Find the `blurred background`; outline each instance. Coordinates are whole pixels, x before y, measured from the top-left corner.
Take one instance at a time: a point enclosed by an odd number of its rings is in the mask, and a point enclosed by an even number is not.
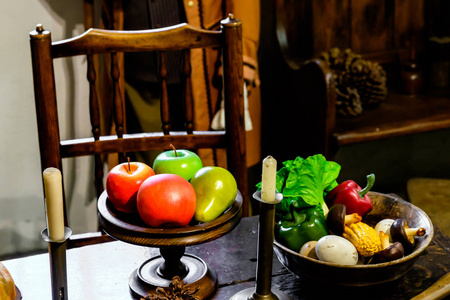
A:
[[[0,23],[3,28],[9,28],[1,34],[4,41],[0,47],[1,58],[0,91],[3,108],[0,113],[1,142],[0,155],[1,166],[0,177],[0,257],[9,257],[37,251],[46,251],[47,247],[40,236],[40,232],[45,226],[45,218],[42,177],[38,145],[29,39],[29,32],[35,29],[37,24],[43,24],[44,28],[51,29],[52,39],[58,40],[80,34],[84,31],[83,18],[83,1],[32,0],[28,1],[2,2]],[[87,84],[85,78],[86,61],[84,57],[77,57],[74,61],[64,60],[58,61],[55,66],[56,84],[62,87],[59,91],[66,91],[57,95],[61,118],[61,137],[90,136],[91,130],[88,116],[76,113],[88,107],[88,95],[78,92],[89,90],[77,88],[79,84]],[[76,232],[82,232],[87,229],[96,230],[96,208],[94,187],[92,183],[93,166],[90,158],[79,158],[63,162],[66,189],[70,199],[78,199],[70,202],[70,215],[77,215],[71,227]],[[79,77],[68,76],[70,70],[75,70]]]
[[[426,56],[430,38],[437,37],[444,43],[450,39],[450,6],[447,0],[398,0],[392,1],[370,0],[309,0],[297,1],[261,0],[260,70],[262,102],[262,157],[273,155],[281,165],[282,161],[316,153],[314,145],[319,142],[313,136],[321,134],[315,124],[304,124],[294,117],[297,109],[300,114],[304,98],[297,67],[307,59],[314,58],[334,47],[349,49],[367,59],[383,62],[388,66],[399,63],[399,57],[409,57],[413,45],[425,67],[424,74],[431,78],[430,56]],[[47,246],[42,240],[39,233],[45,226],[44,201],[37,135],[29,41],[29,33],[39,23],[51,31],[53,41],[78,35],[84,31],[83,1],[29,0],[25,1],[1,1],[0,6],[1,12],[2,42],[0,46],[0,92],[2,104],[0,115],[0,259],[36,252],[46,251]],[[342,166],[340,180],[352,179],[364,187],[367,174],[376,173],[375,191],[398,194],[409,200],[407,182],[416,178],[430,178],[440,180],[440,190],[435,192],[434,198],[438,197],[437,210],[447,209],[449,201],[447,196],[450,177],[450,129],[441,128],[432,131],[346,145],[332,151],[332,158]],[[80,93],[79,85],[86,85],[85,74],[86,62],[84,56],[72,61],[60,60],[55,67],[57,82],[65,92],[58,94],[59,110],[65,117],[61,122],[61,137],[90,136],[89,116],[82,116],[79,112],[87,107],[88,96]],[[97,229],[92,160],[84,158],[63,161],[66,190],[70,205],[69,216],[77,216],[71,224],[74,233]],[[449,98],[449,85],[448,77],[439,86],[426,80],[427,91],[435,89],[444,90],[444,97]],[[261,171],[258,165],[251,169],[251,184],[259,183]],[[445,52],[440,65],[449,73],[450,52]],[[395,78],[387,82],[390,89],[395,90],[398,86]],[[306,137],[299,133],[305,127],[312,133]],[[76,70],[76,76],[69,76],[69,70]]]

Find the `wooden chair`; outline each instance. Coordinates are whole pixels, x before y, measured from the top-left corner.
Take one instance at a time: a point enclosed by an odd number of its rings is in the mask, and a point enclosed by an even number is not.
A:
[[[31,51],[41,164],[42,170],[52,166],[62,170],[62,159],[66,158],[91,155],[95,156],[95,183],[98,196],[103,192],[104,163],[101,156],[105,154],[118,153],[120,163],[128,153],[151,150],[166,150],[171,142],[181,149],[225,148],[227,153],[227,168],[234,176],[244,200],[243,211],[244,216],[248,214],[248,200],[244,116],[243,89],[243,75],[241,22],[231,15],[221,22],[221,29],[217,31],[203,30],[184,24],[156,30],[122,31],[90,29],[80,36],[52,43],[51,34],[39,24],[30,34]],[[98,80],[96,71],[92,62],[95,55],[102,54],[111,54],[113,63],[117,53],[139,51],[159,51],[164,62],[164,51],[175,50],[184,50],[188,59],[190,48],[218,47],[222,54],[223,78],[223,86],[225,105],[226,131],[196,131],[193,125],[193,104],[191,89],[189,60],[185,58],[184,72],[186,76],[185,95],[186,127],[184,131],[172,132],[165,76],[166,70],[163,62],[159,72],[161,79],[161,106],[162,132],[155,132],[135,134],[125,134],[125,104],[120,90],[118,64],[112,64],[111,69],[113,89],[113,99],[108,99],[112,104],[116,135],[102,136],[99,103],[95,85]],[[87,77],[90,89],[90,117],[93,136],[89,138],[66,140],[60,140],[53,60],[64,57],[71,57],[86,54],[88,63]],[[69,241],[69,247],[73,247],[97,242],[97,236],[78,240],[74,238]],[[100,242],[109,239],[102,234]]]
[[[302,153],[304,157],[320,153],[332,161],[337,150],[336,140],[333,136],[336,122],[336,100],[335,83],[333,79],[333,74],[329,67],[322,61],[318,59],[312,59],[301,63],[300,67],[297,72],[299,86],[301,86],[302,96],[306,101],[296,104],[300,106],[292,111],[292,119],[297,121],[297,128],[302,137],[309,142],[302,146]],[[297,113],[297,117],[302,121],[298,121],[295,117],[295,111],[300,111],[300,117]],[[289,126],[296,126],[294,124]]]

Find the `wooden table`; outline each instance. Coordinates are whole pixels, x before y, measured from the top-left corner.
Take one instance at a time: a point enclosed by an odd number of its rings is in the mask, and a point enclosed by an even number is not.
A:
[[[130,274],[148,258],[159,253],[157,248],[148,248],[117,241],[67,250],[68,285],[69,299],[132,299],[129,292],[128,281]],[[349,294],[362,299],[409,299],[427,288],[450,270],[450,238],[443,235],[436,227],[434,240],[409,272],[401,280],[374,288],[335,288],[325,282],[313,283],[290,274],[280,263],[274,253],[272,285],[296,299],[324,299],[324,297]],[[216,240],[200,245],[186,248],[186,252],[200,257],[217,271],[218,278],[218,289],[213,299],[227,299],[243,289],[255,286],[257,251],[258,217],[243,218],[238,226],[228,234]],[[51,299],[51,286],[48,254],[40,254],[27,257],[9,260],[3,262],[10,272],[24,299]]]

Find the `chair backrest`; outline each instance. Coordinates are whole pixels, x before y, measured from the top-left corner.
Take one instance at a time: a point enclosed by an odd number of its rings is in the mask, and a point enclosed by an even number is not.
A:
[[[90,29],[80,36],[52,43],[51,34],[39,24],[34,31],[30,32],[30,37],[39,143],[42,171],[48,167],[55,167],[62,170],[62,158],[95,155],[95,173],[96,187],[98,195],[103,191],[103,154],[118,153],[120,163],[126,158],[126,153],[150,150],[166,150],[171,142],[180,149],[225,148],[227,155],[227,168],[234,176],[244,200],[243,209],[243,216],[248,215],[248,203],[245,130],[244,123],[242,41],[241,22],[231,15],[222,21],[220,30],[216,31],[197,29],[187,24],[183,24],[154,30],[124,31]],[[172,50],[185,50],[188,58],[190,48],[217,47],[222,55],[223,81],[223,92],[225,112],[225,131],[196,131],[193,125],[193,105],[191,84],[189,59],[185,59],[184,72],[186,76],[185,97],[186,127],[184,131],[172,132],[166,81],[166,70],[164,64],[164,52]],[[161,110],[162,132],[130,134],[125,133],[125,105],[119,80],[120,74],[115,58],[118,53],[156,51],[161,55],[161,66],[158,71],[161,82]],[[88,68],[87,73],[90,88],[89,95],[90,117],[93,135],[89,138],[66,140],[60,138],[53,59],[72,56],[86,55]],[[111,72],[113,91],[112,99],[103,99],[111,102],[113,109],[113,120],[115,124],[115,135],[102,136],[99,102],[95,86],[99,72],[94,69],[93,57],[99,54],[108,54],[112,56]]]
[[[333,80],[333,73],[329,67],[322,61],[318,59],[311,59],[302,63],[298,71],[298,80],[299,80],[303,98],[308,101],[300,101],[295,105],[301,105],[297,109],[293,108],[292,111],[300,111],[300,114],[295,114],[296,117],[301,119],[301,124],[308,124],[308,126],[299,126],[298,120],[294,126],[297,125],[298,133],[304,138],[310,142],[303,146],[301,151],[305,157],[319,153],[323,154],[328,160],[333,160],[337,149],[337,145],[333,135],[335,129],[336,117],[336,103],[335,80]],[[314,130],[309,129],[314,128]]]

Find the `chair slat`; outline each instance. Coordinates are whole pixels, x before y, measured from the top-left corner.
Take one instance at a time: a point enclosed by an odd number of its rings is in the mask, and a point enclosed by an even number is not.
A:
[[[187,134],[185,133],[165,135],[161,132],[133,134],[125,134],[122,139],[115,136],[102,137],[100,141],[96,141],[92,138],[88,138],[66,141],[61,141],[61,157],[64,158],[88,155],[94,153],[108,153],[141,151],[167,149],[169,144],[173,142],[174,135],[177,135],[176,143],[178,148],[192,149],[197,148],[210,148],[212,144],[217,148],[226,148],[226,139],[224,131],[219,131],[211,132],[194,132],[194,134]]]
[[[80,55],[85,54],[87,44],[91,54],[109,53],[111,48],[118,52],[149,51],[156,51],[162,49],[168,51],[207,47],[216,47],[222,45],[221,31],[209,31],[196,28],[188,24],[180,24],[164,29],[157,29],[134,31],[117,31],[91,28],[81,35],[77,37],[52,43],[52,58]],[[135,40],[139,40],[138,44]]]

